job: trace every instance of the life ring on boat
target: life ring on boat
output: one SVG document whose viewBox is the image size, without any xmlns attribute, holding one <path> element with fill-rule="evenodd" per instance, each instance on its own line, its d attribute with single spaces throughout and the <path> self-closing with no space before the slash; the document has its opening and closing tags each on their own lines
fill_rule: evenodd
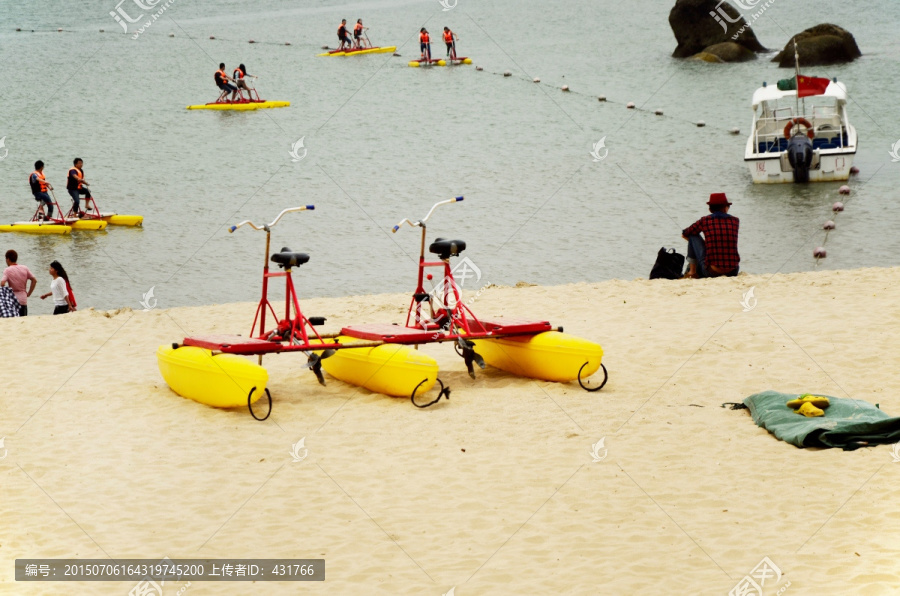
<svg viewBox="0 0 900 596">
<path fill-rule="evenodd" d="M 798 117 L 789 121 L 784 128 L 784 138 L 788 139 L 792 136 L 791 133 L 794 125 L 801 125 L 805 127 L 807 131 L 807 136 L 811 139 L 813 139 L 815 135 L 813 128 L 810 122 L 804 118 Z"/>
</svg>

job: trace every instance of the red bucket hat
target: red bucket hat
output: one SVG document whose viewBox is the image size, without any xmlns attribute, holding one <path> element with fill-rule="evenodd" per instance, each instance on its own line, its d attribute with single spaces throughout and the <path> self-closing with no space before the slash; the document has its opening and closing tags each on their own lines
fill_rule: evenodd
<svg viewBox="0 0 900 596">
<path fill-rule="evenodd" d="M 729 206 L 733 204 L 728 201 L 725 193 L 711 193 L 707 205 L 712 206 Z"/>
</svg>

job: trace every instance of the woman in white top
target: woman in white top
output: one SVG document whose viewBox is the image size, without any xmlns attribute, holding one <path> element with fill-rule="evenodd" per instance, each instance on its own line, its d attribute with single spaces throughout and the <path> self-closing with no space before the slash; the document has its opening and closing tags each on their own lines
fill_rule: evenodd
<svg viewBox="0 0 900 596">
<path fill-rule="evenodd" d="M 54 261 L 50 264 L 49 271 L 53 279 L 50 286 L 51 292 L 41 295 L 42 300 L 52 295 L 54 302 L 54 315 L 63 314 L 75 311 L 75 305 L 70 295 L 68 277 L 62 265 L 58 261 Z"/>
</svg>

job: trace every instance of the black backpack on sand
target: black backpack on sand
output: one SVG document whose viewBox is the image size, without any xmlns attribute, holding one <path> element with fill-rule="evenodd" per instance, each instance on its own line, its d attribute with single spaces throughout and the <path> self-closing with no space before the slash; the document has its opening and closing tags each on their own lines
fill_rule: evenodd
<svg viewBox="0 0 900 596">
<path fill-rule="evenodd" d="M 685 257 L 675 251 L 675 249 L 667 249 L 663 246 L 658 253 L 656 261 L 650 273 L 649 280 L 661 278 L 666 279 L 680 279 L 683 275 Z"/>
</svg>

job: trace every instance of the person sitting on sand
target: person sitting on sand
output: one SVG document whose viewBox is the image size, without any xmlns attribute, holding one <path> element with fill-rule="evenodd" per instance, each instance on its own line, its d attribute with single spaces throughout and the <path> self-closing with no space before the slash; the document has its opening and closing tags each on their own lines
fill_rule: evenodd
<svg viewBox="0 0 900 596">
<path fill-rule="evenodd" d="M 30 186 L 35 200 L 44 204 L 47 208 L 46 219 L 52 218 L 54 209 L 53 202 L 47 190 L 53 190 L 53 187 L 47 182 L 43 172 L 45 163 L 41 160 L 37 160 L 34 165 L 35 169 L 29 177 Z"/>
<path fill-rule="evenodd" d="M 69 313 L 76 311 L 76 305 L 67 274 L 61 264 L 57 261 L 54 261 L 50 264 L 49 271 L 53 279 L 51 282 L 51 292 L 44 294 L 39 297 L 43 300 L 52 295 L 54 302 L 54 315 Z"/>
<path fill-rule="evenodd" d="M 238 91 L 236 86 L 230 84 L 231 79 L 228 76 L 225 70 L 225 64 L 220 62 L 219 69 L 215 74 L 214 77 L 217 87 L 222 90 L 219 100 L 224 99 L 227 94 L 231 91 L 231 102 L 235 101 Z"/>
<path fill-rule="evenodd" d="M 682 235 L 688 242 L 687 261 L 690 267 L 684 277 L 693 278 L 728 276 L 736 276 L 739 271 L 740 256 L 737 249 L 738 241 L 739 221 L 737 217 L 728 214 L 731 204 L 724 193 L 711 193 L 708 203 L 710 214 L 701 218 L 683 231 Z"/>
<path fill-rule="evenodd" d="M 19 305 L 19 316 L 27 316 L 27 299 L 32 293 L 36 285 L 36 278 L 26 266 L 17 264 L 17 260 L 18 256 L 15 250 L 9 249 L 5 255 L 7 267 L 0 278 L 0 286 L 4 286 L 8 285 L 14 293 Z"/>
<path fill-rule="evenodd" d="M 430 37 L 428 33 L 426 28 L 422 27 L 420 30 L 420 42 L 421 60 L 431 60 Z"/>
<path fill-rule="evenodd" d="M 236 86 L 240 89 L 241 96 L 243 99 L 243 91 L 247 91 L 248 99 L 252 99 L 251 88 L 247 85 L 246 78 L 249 77 L 257 78 L 253 75 L 247 74 L 245 64 L 240 64 L 233 72 L 232 78 Z"/>
<path fill-rule="evenodd" d="M 344 50 L 346 45 L 347 50 L 348 49 L 352 48 L 352 43 L 348 34 L 346 26 L 346 19 L 342 19 L 341 24 L 338 29 L 337 33 L 340 43 L 339 49 Z"/>
<path fill-rule="evenodd" d="M 80 208 L 80 196 L 83 195 L 85 199 L 85 208 L 92 202 L 92 196 L 88 188 L 89 184 L 84 178 L 83 167 L 83 160 L 76 157 L 73 162 L 73 167 L 70 168 L 67 174 L 67 183 L 66 188 L 73 201 L 73 211 L 78 217 L 82 217 L 86 214 Z"/>
</svg>

